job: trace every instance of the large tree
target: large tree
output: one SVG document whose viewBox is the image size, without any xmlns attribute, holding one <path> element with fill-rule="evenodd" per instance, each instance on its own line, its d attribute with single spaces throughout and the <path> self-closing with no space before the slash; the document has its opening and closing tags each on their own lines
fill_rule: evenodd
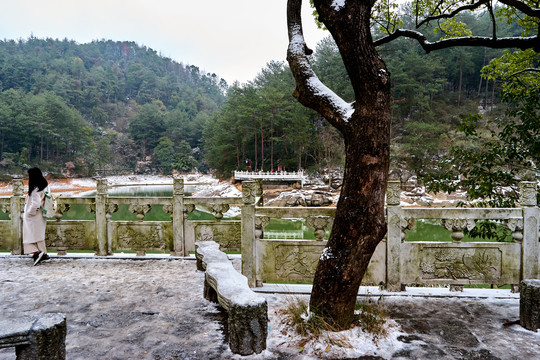
<svg viewBox="0 0 540 360">
<path fill-rule="evenodd" d="M 354 92 L 354 102 L 347 103 L 322 83 L 312 69 L 308 56 L 311 52 L 303 37 L 301 15 L 301 0 L 288 0 L 287 14 L 289 39 L 287 59 L 296 81 L 296 88 L 292 94 L 300 103 L 318 112 L 343 134 L 345 145 L 346 161 L 343 185 L 330 238 L 317 266 L 310 303 L 311 310 L 334 321 L 336 325 L 346 328 L 352 323 L 357 292 L 374 250 L 386 234 L 386 225 L 384 205 L 388 177 L 390 148 L 390 75 L 378 53 L 376 47 L 401 37 L 406 37 L 417 41 L 426 52 L 457 46 L 482 46 L 494 48 L 512 48 L 540 50 L 540 39 L 538 35 L 538 20 L 540 16 L 537 1 L 500 0 L 510 16 L 524 15 L 537 23 L 531 35 L 515 38 L 498 38 L 493 5 L 490 0 L 454 1 L 440 0 L 436 1 L 426 0 L 415 2 L 411 8 L 418 29 L 431 25 L 443 30 L 445 35 L 442 39 L 430 42 L 421 31 L 409 29 L 400 29 L 401 19 L 394 14 L 392 1 L 358 0 L 313 0 L 319 21 L 328 29 L 337 44 Z M 492 14 L 493 26 L 492 37 L 472 36 L 456 18 L 461 12 L 484 8 Z M 375 40 L 372 36 L 372 30 L 375 25 L 386 32 L 382 38 Z"/>
</svg>

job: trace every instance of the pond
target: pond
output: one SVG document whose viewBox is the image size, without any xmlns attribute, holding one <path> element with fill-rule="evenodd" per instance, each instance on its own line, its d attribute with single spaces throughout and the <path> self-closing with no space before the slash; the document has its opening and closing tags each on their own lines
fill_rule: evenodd
<svg viewBox="0 0 540 360">
<path fill-rule="evenodd" d="M 172 197 L 172 185 L 165 185 L 121 186 L 108 188 L 108 196 L 113 197 Z M 62 220 L 94 220 L 94 214 L 87 211 L 86 205 L 71 205 L 70 210 L 64 214 Z M 171 214 L 163 213 L 163 205 L 153 205 L 151 211 L 145 215 L 144 221 L 169 221 Z M 113 213 L 111 217 L 111 221 L 137 221 L 136 214 L 129 212 L 129 205 L 121 204 L 117 212 Z M 199 209 L 197 209 L 188 215 L 188 220 L 217 220 L 212 214 Z M 198 190 L 198 185 L 184 185 L 184 196 L 191 196 L 191 193 Z M 91 191 L 80 194 L 80 196 L 95 196 L 96 191 Z"/>
</svg>

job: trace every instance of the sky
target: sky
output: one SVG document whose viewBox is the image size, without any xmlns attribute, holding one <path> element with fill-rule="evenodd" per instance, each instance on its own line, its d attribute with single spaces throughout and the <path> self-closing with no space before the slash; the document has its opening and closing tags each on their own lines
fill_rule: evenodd
<svg viewBox="0 0 540 360">
<path fill-rule="evenodd" d="M 231 84 L 235 81 L 242 83 L 252 80 L 270 60 L 285 61 L 288 42 L 286 19 L 286 0 L 110 0 L 0 0 L 0 39 L 17 40 L 30 37 L 74 40 L 79 43 L 86 43 L 95 40 L 132 41 L 150 48 L 161 54 L 185 65 L 196 65 L 202 71 L 216 74 Z M 328 32 L 316 28 L 308 1 L 303 0 L 304 33 L 308 46 L 314 49 L 319 41 L 328 36 Z"/>
</svg>

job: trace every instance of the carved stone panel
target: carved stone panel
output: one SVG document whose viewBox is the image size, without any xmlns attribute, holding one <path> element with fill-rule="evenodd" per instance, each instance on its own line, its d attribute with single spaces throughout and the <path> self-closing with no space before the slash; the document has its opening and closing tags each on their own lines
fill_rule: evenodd
<svg viewBox="0 0 540 360">
<path fill-rule="evenodd" d="M 72 223 L 48 222 L 46 229 L 46 243 L 48 248 L 64 248 L 70 250 L 93 250 L 94 246 L 93 242 L 95 230 L 93 222 L 76 222 Z"/>
<path fill-rule="evenodd" d="M 495 281 L 501 277 L 502 265 L 502 254 L 500 249 L 496 248 L 470 248 L 448 247 L 444 248 L 436 247 L 424 247 L 421 252 L 420 270 L 421 278 L 425 280 L 438 279 L 464 280 L 468 281 L 473 280 L 480 280 L 489 283 Z"/>
<path fill-rule="evenodd" d="M 113 230 L 113 241 L 115 249 L 130 250 L 152 250 L 165 251 L 169 242 L 165 239 L 163 226 L 161 224 L 139 223 L 118 223 Z"/>
<path fill-rule="evenodd" d="M 287 245 L 278 245 L 275 250 L 275 270 L 278 277 L 284 281 L 312 281 L 314 276 L 316 267 L 320 256 L 325 245 L 311 245 L 305 246 L 291 245 Z"/>
<path fill-rule="evenodd" d="M 199 224 L 195 225 L 194 229 L 196 242 L 203 241 L 214 241 L 218 243 L 223 251 L 241 251 L 241 222 L 219 222 Z"/>
<path fill-rule="evenodd" d="M 0 221 L 0 249 L 4 250 L 8 250 L 12 247 L 11 238 L 11 231 L 10 222 L 8 221 Z"/>
<path fill-rule="evenodd" d="M 400 204 L 401 189 L 401 185 L 399 181 L 388 181 L 387 188 L 386 201 L 387 205 L 392 206 L 399 206 Z"/>
<path fill-rule="evenodd" d="M 519 201 L 521 206 L 535 206 L 537 205 L 536 190 L 536 186 L 537 188 L 536 182 L 531 182 L 527 181 L 525 182 L 521 182 L 520 185 L 520 199 Z"/>
</svg>

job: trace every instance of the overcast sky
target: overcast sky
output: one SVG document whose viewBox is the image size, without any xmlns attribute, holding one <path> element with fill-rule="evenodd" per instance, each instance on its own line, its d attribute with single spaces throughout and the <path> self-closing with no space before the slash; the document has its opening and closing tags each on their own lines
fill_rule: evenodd
<svg viewBox="0 0 540 360">
<path fill-rule="evenodd" d="M 285 61 L 288 41 L 286 23 L 286 0 L 94 0 L 88 1 L 74 0 L 0 0 L 0 39 L 26 39 L 31 35 L 38 38 L 53 38 L 74 40 L 80 44 L 95 40 L 134 41 L 140 45 L 144 45 L 178 62 L 198 66 L 202 71 L 214 73 L 223 78 L 230 84 L 237 80 L 243 83 L 254 78 L 270 60 Z M 304 30 L 307 43 L 312 49 L 329 33 L 315 28 L 308 0 L 303 1 Z"/>
</svg>

